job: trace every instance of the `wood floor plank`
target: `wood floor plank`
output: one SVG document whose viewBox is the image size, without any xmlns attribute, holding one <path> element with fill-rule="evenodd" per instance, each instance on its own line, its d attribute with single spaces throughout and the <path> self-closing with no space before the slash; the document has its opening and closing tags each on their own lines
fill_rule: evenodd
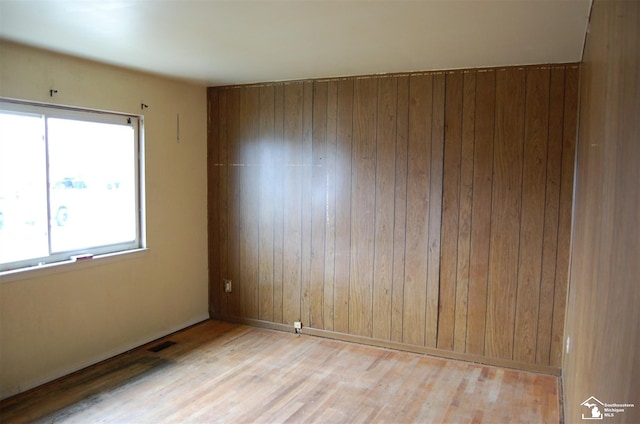
<svg viewBox="0 0 640 424">
<path fill-rule="evenodd" d="M 306 422 L 559 422 L 557 377 L 431 357 L 424 355 L 251 327 L 218 321 L 207 321 L 24 394 L 0 402 L 0 422 L 8 424 L 22 422 L 152 422 L 156 423 L 185 422 Z M 175 344 L 156 353 L 147 349 L 165 340 L 172 340 Z"/>
</svg>

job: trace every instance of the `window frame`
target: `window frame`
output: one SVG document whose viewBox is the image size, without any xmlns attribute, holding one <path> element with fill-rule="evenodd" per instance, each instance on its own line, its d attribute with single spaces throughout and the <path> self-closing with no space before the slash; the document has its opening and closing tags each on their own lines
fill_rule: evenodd
<svg viewBox="0 0 640 424">
<path fill-rule="evenodd" d="M 4 112 L 43 117 L 45 138 L 45 156 L 47 197 L 46 201 L 47 213 L 47 237 L 49 254 L 43 257 L 33 258 L 4 263 L 0 263 L 0 276 L 17 272 L 51 266 L 57 264 L 74 262 L 85 259 L 91 259 L 98 257 L 120 255 L 124 253 L 138 251 L 146 248 L 145 202 L 144 177 L 144 116 L 135 114 L 52 104 L 0 97 L 0 112 Z M 51 185 L 49 167 L 49 156 L 47 126 L 47 118 L 71 119 L 77 121 L 91 122 L 121 125 L 124 120 L 134 130 L 134 149 L 135 223 L 135 240 L 75 249 L 52 253 L 51 228 L 52 213 L 50 209 L 51 196 L 50 191 Z"/>
</svg>

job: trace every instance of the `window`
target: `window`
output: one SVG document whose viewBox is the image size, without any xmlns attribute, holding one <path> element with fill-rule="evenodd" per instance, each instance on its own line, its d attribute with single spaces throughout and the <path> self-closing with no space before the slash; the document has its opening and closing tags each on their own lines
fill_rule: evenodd
<svg viewBox="0 0 640 424">
<path fill-rule="evenodd" d="M 69 260 L 78 256 L 103 254 L 141 248 L 140 179 L 139 161 L 141 146 L 142 118 L 135 116 L 32 104 L 0 99 L 0 272 L 48 263 Z"/>
</svg>

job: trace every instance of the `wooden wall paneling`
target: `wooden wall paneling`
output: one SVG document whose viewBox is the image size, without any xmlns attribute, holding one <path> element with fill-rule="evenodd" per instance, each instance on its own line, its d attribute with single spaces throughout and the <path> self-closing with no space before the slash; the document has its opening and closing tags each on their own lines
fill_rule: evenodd
<svg viewBox="0 0 640 424">
<path fill-rule="evenodd" d="M 241 139 L 242 161 L 241 181 L 240 246 L 240 288 L 241 310 L 243 317 L 258 318 L 259 314 L 259 296 L 258 275 L 259 263 L 258 254 L 259 226 L 255 214 L 259 207 L 258 171 L 259 117 L 259 88 L 253 86 L 242 88 L 240 94 Z"/>
<path fill-rule="evenodd" d="M 224 222 L 221 218 L 221 211 L 218 207 L 217 202 L 221 197 L 221 190 L 219 184 L 209 184 L 207 193 L 208 215 L 208 244 L 209 254 L 208 258 L 209 274 L 209 288 L 208 299 L 209 309 L 216 313 L 220 313 L 221 293 L 221 259 L 223 246 L 222 241 L 222 232 L 219 224 Z M 207 111 L 208 115 L 207 134 L 207 181 L 221 181 L 222 168 L 220 157 L 221 144 L 220 137 L 220 109 L 219 105 L 220 91 L 207 89 Z"/>
<path fill-rule="evenodd" d="M 240 88 L 232 88 L 227 90 L 227 144 L 229 148 L 229 183 L 228 187 L 229 225 L 229 261 L 228 278 L 233 282 L 233 292 L 227 297 L 228 305 L 228 312 L 230 316 L 241 316 L 240 251 L 240 219 L 241 207 L 240 203 L 241 191 L 241 181 L 242 163 L 240 129 Z"/>
<path fill-rule="evenodd" d="M 311 173 L 312 177 L 311 191 L 312 201 L 309 213 L 311 217 L 311 265 L 310 288 L 310 314 L 308 326 L 321 329 L 325 329 L 324 316 L 324 289 L 325 267 L 326 224 L 328 206 L 327 197 L 327 132 L 328 82 L 318 82 L 314 84 L 312 129 L 313 133 Z"/>
<path fill-rule="evenodd" d="M 640 4 L 635 1 L 610 1 L 594 0 L 590 16 L 590 30 L 586 36 L 583 60 L 580 70 L 580 112 L 576 167 L 569 292 L 564 343 L 557 343 L 555 307 L 551 362 L 569 337 L 571 346 L 563 355 L 563 376 L 566 400 L 563 408 L 568 422 L 579 422 L 588 409 L 576 406 L 593 393 L 603 402 L 634 403 L 635 408 L 624 408 L 624 413 L 616 413 L 612 421 L 633 423 L 640 422 L 640 409 L 637 401 L 640 397 L 640 308 L 640 291 L 638 287 L 640 238 L 640 192 L 638 188 L 640 156 L 640 75 Z M 562 230 L 565 172 L 565 150 L 563 159 L 559 233 Z M 574 90 L 569 88 L 572 69 L 567 69 L 567 94 Z M 558 250 L 564 245 L 563 234 L 558 234 Z M 558 268 L 565 258 L 558 253 Z"/>
<path fill-rule="evenodd" d="M 427 262 L 429 209 L 431 126 L 433 75 L 410 75 L 409 80 L 409 101 L 407 189 L 406 231 L 405 274 L 403 311 L 403 342 L 414 345 L 425 345 Z"/>
<path fill-rule="evenodd" d="M 425 346 L 435 348 L 437 344 L 439 321 L 440 260 L 441 254 L 441 233 L 442 211 L 444 151 L 445 127 L 445 94 L 446 76 L 440 72 L 433 75 L 431 135 L 430 169 L 429 176 L 430 181 L 429 196 L 429 214 L 427 268 L 426 319 L 425 328 Z"/>
<path fill-rule="evenodd" d="M 473 182 L 475 123 L 475 109 L 476 75 L 475 71 L 464 71 L 463 76 L 462 127 L 462 134 L 460 164 L 459 207 L 457 253 L 457 274 L 455 305 L 454 351 L 466 352 L 466 340 L 468 320 L 468 298 L 470 263 L 470 249 Z"/>
<path fill-rule="evenodd" d="M 285 168 L 284 181 L 284 254 L 283 277 L 283 323 L 292 325 L 294 321 L 301 319 L 301 281 L 302 259 L 302 172 L 303 164 L 302 145 L 303 123 L 302 111 L 303 97 L 303 83 L 290 83 L 284 85 L 284 164 Z"/>
<path fill-rule="evenodd" d="M 373 322 L 372 337 L 378 339 L 391 340 L 391 306 L 393 275 L 394 196 L 395 182 L 395 160 L 397 101 L 397 77 L 377 78 L 378 89 L 377 104 L 378 115 L 377 128 L 375 190 L 375 226 L 373 300 Z"/>
<path fill-rule="evenodd" d="M 360 337 L 554 367 L 552 337 L 562 338 L 563 297 L 566 293 L 566 269 L 568 265 L 568 227 L 571 205 L 572 139 L 570 109 L 575 107 L 577 86 L 564 88 L 564 65 L 554 66 L 423 73 L 392 76 L 348 78 L 209 89 L 209 108 L 218 120 L 209 129 L 209 211 L 210 239 L 210 306 L 213 314 L 290 325 L 299 319 L 309 328 Z M 226 277 L 234 281 L 234 292 L 224 295 L 220 281 Z M 559 342 L 554 355 L 558 358 L 562 347 Z M 217 109 L 210 103 L 217 97 Z"/>
<path fill-rule="evenodd" d="M 553 305 L 555 281 L 557 248 L 558 222 L 562 152 L 562 138 L 564 115 L 564 89 L 565 71 L 564 67 L 554 67 L 550 70 L 548 138 L 546 172 L 545 205 L 540 288 L 537 329 L 536 356 L 536 364 L 549 364 L 550 357 L 551 331 L 553 316 Z"/>
<path fill-rule="evenodd" d="M 573 202 L 573 185 L 576 136 L 577 138 L 579 74 L 579 70 L 577 66 L 566 68 L 564 107 L 563 145 L 560 196 L 560 205 L 558 221 L 558 248 L 554 297 L 552 334 L 550 364 L 554 366 L 560 366 L 562 359 L 562 353 L 564 345 L 564 321 L 567 298 L 567 292 L 569 269 L 571 234 L 571 221 Z"/>
<path fill-rule="evenodd" d="M 337 141 L 337 109 L 338 85 L 336 81 L 329 81 L 327 91 L 326 158 L 326 196 L 325 257 L 323 307 L 323 317 L 324 329 L 331 331 L 334 329 L 334 308 L 335 302 L 334 298 L 335 282 L 336 236 L 336 203 L 337 189 L 336 185 Z"/>
<path fill-rule="evenodd" d="M 392 288 L 391 341 L 403 342 L 403 322 L 404 300 L 406 230 L 407 190 L 407 172 L 408 158 L 407 154 L 409 95 L 409 76 L 402 76 L 397 78 L 397 103 L 395 161 L 395 167 L 394 214 L 393 277 Z"/>
<path fill-rule="evenodd" d="M 549 107 L 549 83 L 550 73 L 548 68 L 528 68 L 526 78 L 525 121 L 523 155 L 522 190 L 522 209 L 520 225 L 520 244 L 518 264 L 518 278 L 516 298 L 515 336 L 513 358 L 518 361 L 535 363 L 536 353 L 538 314 L 540 294 L 544 225 L 547 155 L 548 147 Z"/>
<path fill-rule="evenodd" d="M 467 353 L 483 355 L 485 350 L 485 331 L 491 226 L 493 170 L 493 152 L 495 116 L 495 70 L 477 71 L 476 77 L 475 134 L 473 176 L 472 211 L 472 221 L 470 245 L 469 285 L 468 290 L 468 315 L 466 349 Z"/>
<path fill-rule="evenodd" d="M 230 221 L 230 187 L 229 182 L 232 175 L 232 169 L 230 166 L 230 150 L 228 132 L 229 119 L 228 116 L 229 90 L 220 90 L 219 97 L 219 129 L 220 159 L 220 172 L 219 176 L 220 180 L 215 181 L 218 185 L 219 198 L 214 201 L 214 206 L 218 209 L 220 221 L 218 223 L 221 234 L 220 265 L 220 278 L 227 279 L 231 275 L 230 266 L 232 262 L 230 249 L 232 245 Z M 222 314 L 229 314 L 229 295 L 224 293 L 224 287 L 220 287 L 220 308 L 219 312 Z M 217 283 L 223 286 L 223 282 Z M 213 281 L 214 286 L 217 282 Z"/>
<path fill-rule="evenodd" d="M 337 138 L 336 161 L 336 241 L 334 303 L 334 331 L 342 333 L 349 333 L 349 296 L 351 254 L 351 208 L 352 204 L 351 193 L 352 180 L 353 108 L 354 80 L 348 79 L 337 82 Z"/>
<path fill-rule="evenodd" d="M 511 359 L 513 354 L 515 312 L 521 204 L 522 156 L 524 125 L 525 70 L 521 68 L 500 69 L 496 76 L 496 125 L 494 147 L 494 166 L 492 202 L 492 226 L 490 242 L 489 283 L 488 290 L 486 352 L 488 356 Z"/>
<path fill-rule="evenodd" d="M 311 288 L 311 249 L 312 237 L 311 233 L 312 217 L 311 204 L 312 206 L 312 170 L 313 148 L 313 81 L 303 81 L 303 105 L 302 162 L 302 192 L 301 196 L 302 206 L 302 228 L 301 285 L 302 289 L 301 308 L 301 318 L 303 325 L 308 325 L 310 318 L 311 300 L 310 296 Z"/>
<path fill-rule="evenodd" d="M 438 333 L 437 347 L 441 349 L 453 350 L 454 344 L 457 271 L 459 210 L 462 134 L 463 98 L 463 74 L 459 72 L 448 72 L 446 77 L 445 127 L 443 184 L 442 197 L 442 214 L 440 275 Z"/>
<path fill-rule="evenodd" d="M 274 135 L 275 115 L 275 93 L 274 85 L 259 87 L 259 131 L 257 147 L 258 151 L 257 171 L 258 205 L 258 262 L 259 319 L 273 322 L 274 253 L 274 238 L 275 234 L 274 221 L 275 208 L 274 199 L 277 185 L 276 172 L 276 156 Z"/>
<path fill-rule="evenodd" d="M 283 289 L 284 273 L 283 275 L 284 261 L 284 180 L 286 166 L 284 159 L 284 84 L 276 84 L 274 87 L 274 137 L 275 177 L 273 197 L 274 213 L 274 263 L 273 286 L 273 320 L 277 323 L 283 323 L 283 297 L 284 293 Z"/>
<path fill-rule="evenodd" d="M 372 337 L 374 248 L 375 232 L 375 185 L 376 157 L 377 81 L 371 78 L 363 78 L 354 80 L 352 183 L 351 246 L 351 266 L 349 300 L 349 332 L 351 334 Z"/>
</svg>

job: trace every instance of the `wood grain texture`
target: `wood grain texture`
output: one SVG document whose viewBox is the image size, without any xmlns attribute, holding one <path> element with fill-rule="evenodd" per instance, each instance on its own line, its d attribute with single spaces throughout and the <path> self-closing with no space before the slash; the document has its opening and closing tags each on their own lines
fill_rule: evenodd
<svg viewBox="0 0 640 424">
<path fill-rule="evenodd" d="M 397 78 L 378 78 L 378 89 L 377 108 L 378 112 L 376 146 L 376 167 L 375 221 L 373 303 L 373 322 L 372 337 L 378 339 L 389 340 L 391 335 L 391 309 L 393 266 L 393 251 L 395 168 L 396 123 L 397 113 Z"/>
<path fill-rule="evenodd" d="M 570 260 L 571 222 L 574 179 L 575 152 L 577 125 L 578 93 L 579 84 L 578 77 L 578 68 L 574 67 L 566 70 L 564 105 L 563 146 L 560 194 L 560 207 L 558 220 L 558 244 L 556 268 L 556 284 L 554 294 L 554 307 L 552 331 L 550 364 L 557 366 L 561 365 L 564 342 L 564 319 L 559 318 L 565 316 L 568 284 L 568 269 Z"/>
<path fill-rule="evenodd" d="M 512 359 L 518 265 L 519 237 L 521 206 L 522 157 L 524 125 L 525 75 L 524 68 L 499 70 L 496 75 L 496 103 L 494 153 L 494 168 L 492 192 L 492 223 L 490 243 L 489 281 L 487 301 L 486 340 L 485 355 Z"/>
<path fill-rule="evenodd" d="M 239 216 L 239 243 L 240 247 L 238 288 L 240 293 L 240 311 L 242 315 L 252 318 L 257 318 L 259 314 L 259 287 L 258 283 L 259 265 L 258 241 L 259 229 L 256 213 L 259 209 L 258 170 L 259 112 L 259 90 L 256 86 L 240 92 L 240 136 L 243 141 L 240 151 L 240 160 L 237 164 L 239 169 L 243 169 L 239 176 L 240 183 Z"/>
<path fill-rule="evenodd" d="M 549 84 L 549 69 L 527 69 L 526 82 L 525 107 L 526 112 L 524 134 L 522 184 L 522 209 L 520 224 L 520 245 L 518 261 L 518 275 L 516 299 L 516 311 L 514 335 L 515 339 L 513 356 L 516 361 L 535 362 L 536 352 L 538 313 L 539 307 L 541 270 L 544 224 L 548 130 Z"/>
<path fill-rule="evenodd" d="M 349 300 L 351 241 L 351 216 L 352 152 L 353 134 L 352 130 L 353 114 L 353 80 L 338 81 L 337 118 L 336 180 L 336 247 L 334 299 L 334 330 L 341 333 L 349 333 Z"/>
<path fill-rule="evenodd" d="M 443 180 L 445 125 L 445 74 L 436 72 L 433 77 L 433 110 L 431 130 L 431 154 L 429 202 L 429 234 L 427 264 L 427 298 L 426 311 L 425 346 L 432 347 L 437 347 L 439 321 L 439 300 L 441 259 L 441 237 Z"/>
<path fill-rule="evenodd" d="M 326 150 L 326 211 L 325 246 L 325 255 L 323 317 L 324 329 L 332 331 L 334 326 L 335 283 L 336 239 L 337 185 L 337 110 L 338 84 L 334 81 L 328 82 L 327 105 Z"/>
<path fill-rule="evenodd" d="M 240 89 L 233 89 L 228 91 L 226 114 L 228 123 L 227 132 L 229 151 L 228 162 L 229 166 L 228 199 L 229 210 L 228 214 L 229 242 L 229 247 L 227 259 L 229 267 L 226 278 L 235 283 L 235 295 L 227 297 L 227 313 L 231 316 L 241 316 L 240 291 L 240 202 L 242 168 L 239 166 L 242 161 L 241 153 L 242 141 L 240 134 L 240 119 L 241 115 L 240 108 Z"/>
<path fill-rule="evenodd" d="M 222 226 L 224 222 L 225 213 L 221 211 L 221 205 L 217 204 L 218 200 L 226 197 L 222 191 L 221 184 L 209 188 L 207 195 L 208 213 L 208 248 L 210 253 L 208 258 L 209 272 L 209 281 L 212 283 L 209 288 L 209 306 L 216 313 L 221 313 L 221 301 L 222 279 L 221 275 L 222 269 L 222 253 L 224 249 L 222 245 L 223 233 Z M 220 92 L 216 90 L 208 90 L 207 108 L 208 112 L 207 145 L 207 175 L 208 181 L 224 181 L 222 174 L 226 168 L 222 164 L 221 152 L 223 144 L 220 140 L 220 122 L 218 118 L 221 114 L 220 105 Z"/>
<path fill-rule="evenodd" d="M 640 179 L 640 57 L 640 4 L 635 1 L 608 1 L 594 0 L 590 17 L 590 30 L 586 36 L 583 62 L 580 74 L 580 113 L 575 180 L 573 226 L 571 238 L 570 278 L 565 336 L 557 339 L 557 325 L 554 321 L 551 355 L 552 363 L 563 350 L 564 385 L 566 396 L 565 415 L 568 422 L 581 422 L 581 415 L 590 412 L 580 404 L 595 392 L 600 401 L 608 403 L 632 403 L 636 406 L 604 419 L 613 422 L 640 422 L 640 307 L 640 289 L 638 283 L 640 272 L 640 191 L 637 186 Z M 566 213 L 560 211 L 556 275 L 565 276 L 561 268 L 568 256 L 559 250 L 566 244 Z M 565 172 L 563 156 L 561 173 L 560 204 L 566 203 L 565 184 L 571 180 Z M 573 81 L 566 83 L 565 94 L 572 93 L 578 86 Z M 561 302 L 567 288 L 561 288 L 555 302 Z M 565 113 L 569 108 L 574 99 L 567 99 Z M 564 126 L 565 130 L 572 131 L 576 126 Z"/>
<path fill-rule="evenodd" d="M 553 320 L 553 306 L 556 277 L 558 222 L 558 217 L 560 205 L 560 194 L 562 151 L 562 139 L 564 115 L 564 90 L 565 68 L 552 68 L 550 74 L 548 148 L 546 170 L 546 184 L 541 278 L 538 314 L 536 354 L 536 363 L 549 363 L 551 339 L 551 331 Z"/>
<path fill-rule="evenodd" d="M 278 185 L 275 163 L 277 156 L 274 137 L 275 137 L 275 89 L 272 85 L 259 88 L 259 129 L 258 160 L 257 164 L 258 170 L 257 182 L 259 202 L 258 211 L 259 216 L 258 225 L 258 259 L 259 263 L 258 274 L 259 309 L 259 319 L 273 321 L 274 272 L 275 254 L 274 240 L 275 236 L 275 191 Z"/>
<path fill-rule="evenodd" d="M 284 182 L 284 232 L 283 302 L 283 323 L 290 324 L 301 319 L 301 312 L 302 226 L 302 170 L 303 166 L 302 143 L 302 106 L 303 96 L 302 83 L 286 84 L 284 90 L 284 165 L 285 169 Z"/>
<path fill-rule="evenodd" d="M 425 324 L 426 305 L 427 263 L 429 208 L 431 125 L 432 91 L 433 76 L 429 75 L 410 76 L 409 85 L 408 138 L 407 145 L 408 158 L 407 175 L 405 274 L 403 312 L 403 341 L 409 344 L 424 345 L 426 322 Z"/>
<path fill-rule="evenodd" d="M 36 390 L 2 402 L 0 406 L 0 420 L 4 423 L 35 422 L 294 422 L 317 423 L 336 422 L 559 422 L 559 381 L 556 377 L 356 344 L 217 321 L 208 321 L 89 368 Z M 166 340 L 172 340 L 175 344 L 157 353 L 146 349 Z"/>
<path fill-rule="evenodd" d="M 324 292 L 325 270 L 326 224 L 328 211 L 327 196 L 327 130 L 328 82 L 316 84 L 314 88 L 313 105 L 313 119 L 312 162 L 311 166 L 312 178 L 312 202 L 310 211 L 311 219 L 311 269 L 310 292 L 310 315 L 306 323 L 316 328 L 324 328 Z"/>
<path fill-rule="evenodd" d="M 284 158 L 284 89 L 283 85 L 276 85 L 274 89 L 274 153 L 275 179 L 273 190 L 274 218 L 274 260 L 273 293 L 273 321 L 277 323 L 283 323 L 283 297 L 284 293 L 283 289 L 284 273 L 284 241 L 285 237 L 284 232 L 284 179 L 285 175 Z"/>
<path fill-rule="evenodd" d="M 300 321 L 308 323 L 310 319 L 311 307 L 312 300 L 311 297 L 311 290 L 312 266 L 311 262 L 312 252 L 312 216 L 311 212 L 312 204 L 312 195 L 313 141 L 313 83 L 309 81 L 303 81 L 302 118 L 302 135 L 301 146 L 302 150 L 301 179 L 301 219 L 302 223 L 301 242 L 301 308 Z"/>
<path fill-rule="evenodd" d="M 210 156 L 220 156 L 220 166 L 209 172 L 209 203 L 223 206 L 210 209 L 210 226 L 219 221 L 223 226 L 210 232 L 224 243 L 211 245 L 211 278 L 212 315 L 288 324 L 300 319 L 305 327 L 386 342 L 510 360 L 515 363 L 557 367 L 562 340 L 571 200 L 573 148 L 578 75 L 576 66 L 560 65 L 332 79 L 209 89 L 210 103 L 217 100 L 218 108 L 211 107 L 219 145 L 210 146 Z M 231 294 L 222 294 L 218 278 L 230 278 L 238 283 Z"/>
<path fill-rule="evenodd" d="M 353 136 L 352 176 L 351 245 L 351 255 L 349 297 L 349 325 L 350 333 L 370 337 L 372 336 L 374 248 L 375 234 L 375 182 L 376 162 L 376 127 L 371 124 L 377 121 L 377 81 L 373 79 L 356 79 L 354 83 Z"/>
<path fill-rule="evenodd" d="M 472 219 L 470 246 L 470 267 L 469 272 L 467 337 L 466 346 L 467 352 L 474 354 L 484 354 L 485 342 L 485 331 L 491 224 L 491 202 L 493 178 L 493 150 L 495 117 L 495 70 L 477 71 L 476 82 L 476 113 L 473 174 Z"/>
<path fill-rule="evenodd" d="M 458 251 L 458 237 L 460 186 L 463 101 L 463 74 L 458 72 L 451 72 L 446 74 L 445 131 L 443 187 L 442 198 L 441 267 L 440 270 L 438 348 L 449 350 L 453 350 L 455 325 Z"/>
<path fill-rule="evenodd" d="M 397 86 L 397 109 L 395 159 L 394 220 L 393 272 L 391 324 L 391 340 L 402 343 L 403 337 L 404 293 L 406 246 L 407 177 L 408 161 L 408 126 L 409 92 L 409 76 L 398 77 Z"/>
<path fill-rule="evenodd" d="M 462 352 L 466 351 L 466 339 L 468 320 L 468 295 L 470 264 L 470 249 L 473 178 L 475 131 L 475 94 L 476 90 L 475 81 L 475 72 L 465 72 L 463 76 L 462 135 L 460 157 L 459 203 L 459 210 L 457 244 L 457 268 L 454 340 L 454 350 Z"/>
</svg>

